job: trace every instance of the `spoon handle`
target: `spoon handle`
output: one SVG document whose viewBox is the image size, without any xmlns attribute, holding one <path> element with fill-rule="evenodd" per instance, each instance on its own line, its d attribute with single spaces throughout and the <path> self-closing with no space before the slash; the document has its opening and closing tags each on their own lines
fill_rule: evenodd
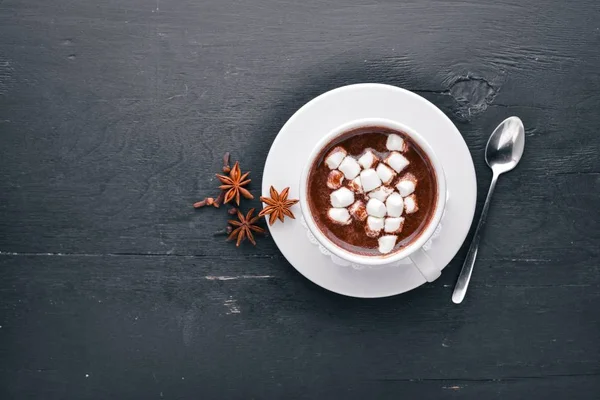
<svg viewBox="0 0 600 400">
<path fill-rule="evenodd" d="M 494 173 L 483 209 L 474 235 L 461 271 L 456 284 L 452 297 L 452 301 L 456 304 L 460 304 L 463 300 L 466 294 L 467 288 L 470 281 L 474 266 L 482 233 L 482 229 L 486 221 L 492 195 L 494 191 L 499 174 Z"/>
</svg>

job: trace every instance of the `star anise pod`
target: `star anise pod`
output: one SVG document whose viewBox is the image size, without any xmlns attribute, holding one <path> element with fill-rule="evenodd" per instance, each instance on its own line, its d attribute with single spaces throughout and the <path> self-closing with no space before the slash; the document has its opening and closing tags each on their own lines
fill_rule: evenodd
<svg viewBox="0 0 600 400">
<path fill-rule="evenodd" d="M 259 213 L 260 217 L 270 214 L 269 221 L 270 226 L 278 219 L 283 223 L 285 215 L 295 220 L 295 218 L 290 209 L 292 205 L 298 203 L 298 200 L 288 200 L 289 187 L 286 188 L 279 194 L 272 185 L 270 188 L 270 198 L 262 196 L 259 199 L 268 205 Z"/>
<path fill-rule="evenodd" d="M 254 208 L 249 210 L 245 217 L 238 209 L 237 212 L 237 216 L 238 220 L 229 220 L 228 223 L 236 228 L 232 231 L 227 240 L 231 240 L 236 238 L 236 246 L 239 246 L 242 241 L 246 238 L 254 245 L 256 245 L 253 234 L 252 232 L 265 233 L 264 229 L 254 224 L 261 218 L 259 216 L 251 217 L 255 210 Z"/>
<path fill-rule="evenodd" d="M 224 203 L 229 203 L 233 198 L 238 206 L 240 203 L 240 194 L 249 199 L 254 199 L 253 195 L 248 190 L 243 187 L 244 186 L 251 182 L 251 179 L 246 179 L 250 172 L 246 172 L 242 176 L 238 161 L 231 169 L 228 176 L 216 174 L 216 177 L 220 180 L 222 184 L 219 188 L 226 191 Z"/>
</svg>

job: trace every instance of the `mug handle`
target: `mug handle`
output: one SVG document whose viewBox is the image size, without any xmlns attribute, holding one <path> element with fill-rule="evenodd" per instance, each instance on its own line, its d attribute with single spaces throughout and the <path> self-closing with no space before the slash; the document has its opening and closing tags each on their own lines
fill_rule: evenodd
<svg viewBox="0 0 600 400">
<path fill-rule="evenodd" d="M 427 282 L 432 282 L 436 280 L 441 275 L 441 271 L 435 264 L 429 255 L 422 249 L 419 249 L 409 256 L 409 257 L 413 263 L 417 268 Z"/>
</svg>

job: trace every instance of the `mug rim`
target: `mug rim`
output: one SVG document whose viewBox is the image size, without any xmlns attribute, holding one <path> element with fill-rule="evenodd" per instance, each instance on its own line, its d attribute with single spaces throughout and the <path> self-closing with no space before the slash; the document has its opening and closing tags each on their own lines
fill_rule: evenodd
<svg viewBox="0 0 600 400">
<path fill-rule="evenodd" d="M 334 255 L 354 264 L 369 266 L 380 266 L 394 263 L 409 256 L 423 247 L 434 233 L 442 218 L 446 205 L 446 180 L 443 167 L 436 154 L 426 140 L 413 129 L 402 123 L 394 120 L 383 118 L 362 118 L 347 122 L 331 130 L 319 140 L 311 152 L 300 178 L 299 196 L 301 210 L 308 228 L 319 243 Z M 369 126 L 380 126 L 400 131 L 415 141 L 426 154 L 433 167 L 436 176 L 437 190 L 436 208 L 429 223 L 416 239 L 402 249 L 389 255 L 363 255 L 351 252 L 342 248 L 329 239 L 318 227 L 313 218 L 308 201 L 308 177 L 316 159 L 326 145 L 336 138 L 350 130 Z"/>
</svg>

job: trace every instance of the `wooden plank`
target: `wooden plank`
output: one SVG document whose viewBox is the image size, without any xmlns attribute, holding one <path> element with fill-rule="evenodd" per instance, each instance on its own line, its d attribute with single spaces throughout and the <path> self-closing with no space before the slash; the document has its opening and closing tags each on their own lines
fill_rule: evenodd
<svg viewBox="0 0 600 400">
<path fill-rule="evenodd" d="M 562 209 L 545 210 L 550 198 L 564 195 L 566 187 L 598 186 L 596 119 L 579 117 L 595 111 L 593 88 L 599 86 L 595 72 L 599 56 L 591 38 L 578 36 L 583 26 L 571 26 L 568 30 L 541 16 L 536 28 L 551 34 L 537 38 L 536 45 L 526 45 L 514 36 L 508 45 L 501 40 L 510 32 L 482 29 L 480 38 L 462 38 L 467 42 L 459 48 L 443 47 L 467 29 L 459 24 L 450 36 L 446 32 L 448 16 L 470 21 L 469 31 L 488 26 L 491 10 L 500 21 L 528 8 L 505 3 L 505 14 L 498 5 L 457 4 L 429 7 L 439 11 L 420 15 L 428 4 L 378 4 L 363 24 L 344 26 L 347 35 L 330 32 L 316 44 L 314 34 L 298 37 L 296 34 L 304 28 L 293 23 L 285 28 L 273 23 L 290 10 L 263 2 L 250 6 L 180 2 L 163 8 L 137 1 L 100 7 L 85 2 L 62 9 L 40 2 L 3 5 L 4 94 L 0 99 L 1 147 L 14 149 L 0 160 L 0 249 L 7 252 L 220 254 L 224 248 L 212 246 L 212 237 L 205 238 L 203 230 L 220 230 L 226 216 L 212 217 L 193 212 L 189 204 L 215 191 L 213 171 L 218 171 L 222 152 L 231 151 L 253 173 L 255 194 L 261 182 L 261 170 L 271 142 L 286 119 L 307 100 L 335 86 L 363 81 L 387 82 L 421 92 L 455 119 L 472 151 L 478 173 L 480 193 L 486 190 L 488 172 L 483 160 L 483 149 L 489 133 L 503 117 L 520 114 L 528 128 L 527 149 L 522 166 L 500 183 L 498 195 L 511 214 L 501 214 L 500 224 L 509 219 L 519 226 L 509 236 L 521 242 L 541 220 L 530 209 L 543 212 L 544 219 L 559 221 L 552 232 L 541 232 L 540 243 L 546 243 L 555 237 L 543 237 L 573 229 Z M 417 19 L 426 18 L 430 22 L 420 30 L 440 40 L 434 55 L 422 43 L 400 40 Z M 334 2 L 326 12 L 318 13 L 316 24 L 371 8 Z M 317 3 L 310 3 L 294 9 L 292 19 L 304 20 L 313 15 Z M 598 197 L 590 196 L 579 208 L 582 213 L 595 211 Z M 578 8 L 563 11 L 586 22 L 589 14 Z M 576 46 L 557 41 L 559 34 L 577 37 Z M 472 57 L 489 50 L 490 39 L 499 45 L 482 60 Z M 549 17 L 560 14 L 560 5 L 548 8 L 542 14 Z M 471 65 L 453 61 L 466 56 L 475 60 Z M 537 219 L 534 225 L 521 224 L 520 220 Z M 269 254 L 277 254 L 272 244 L 266 250 Z M 369 21 L 379 28 L 368 32 Z M 519 183 L 517 199 L 511 191 Z M 489 236 L 503 234 L 492 228 Z M 566 178 L 570 174 L 593 174 Z M 386 15 L 395 15 L 394 23 Z"/>
<path fill-rule="evenodd" d="M 526 285 L 506 284 L 474 285 L 469 301 L 459 308 L 450 302 L 449 278 L 441 277 L 440 281 L 400 297 L 370 301 L 344 298 L 318 289 L 276 260 L 266 258 L 249 265 L 249 259 L 231 258 L 221 260 L 187 257 L 4 256 L 0 258 L 1 330 L 2 375 L 9 393 L 65 397 L 70 390 L 83 395 L 156 396 L 161 390 L 166 398 L 187 393 L 207 394 L 207 398 L 237 397 L 249 392 L 261 398 L 297 392 L 301 398 L 313 398 L 325 393 L 362 393 L 377 386 L 382 395 L 400 390 L 409 394 L 428 393 L 450 396 L 461 389 L 473 395 L 511 393 L 518 396 L 533 388 L 564 390 L 577 381 L 590 388 L 598 388 L 600 346 L 596 340 L 600 321 L 596 311 L 600 293 L 599 285 Z"/>
</svg>

